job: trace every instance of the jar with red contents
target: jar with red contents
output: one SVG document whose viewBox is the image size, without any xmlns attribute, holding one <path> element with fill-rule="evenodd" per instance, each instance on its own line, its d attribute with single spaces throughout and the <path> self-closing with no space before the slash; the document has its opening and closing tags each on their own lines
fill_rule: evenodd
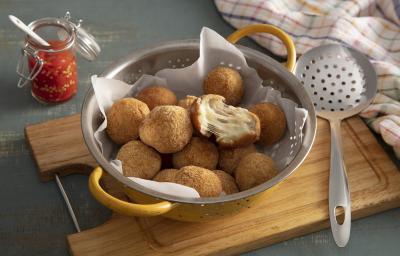
<svg viewBox="0 0 400 256">
<path fill-rule="evenodd" d="M 17 67 L 17 72 L 20 76 L 18 86 L 22 87 L 31 81 L 31 88 L 32 96 L 41 103 L 60 103 L 68 100 L 76 94 L 78 86 L 76 51 L 87 60 L 94 60 L 100 51 L 100 48 L 91 35 L 81 28 L 81 21 L 76 24 L 70 21 L 70 16 L 68 12 L 64 18 L 45 18 L 34 21 L 28 25 L 33 30 L 41 37 L 48 42 L 50 46 L 44 46 L 37 43 L 27 35 L 25 45 L 22 50 L 22 54 Z M 28 74 L 24 74 L 26 67 L 24 58 L 27 58 L 27 62 Z"/>
</svg>

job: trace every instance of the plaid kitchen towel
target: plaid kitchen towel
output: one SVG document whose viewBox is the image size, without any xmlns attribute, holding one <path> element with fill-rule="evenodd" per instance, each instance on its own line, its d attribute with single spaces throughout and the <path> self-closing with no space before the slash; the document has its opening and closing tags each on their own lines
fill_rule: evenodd
<svg viewBox="0 0 400 256">
<path fill-rule="evenodd" d="M 216 5 L 223 18 L 232 25 L 237 28 L 256 23 L 261 23 L 274 25 L 282 29 L 292 37 L 299 55 L 321 44 L 338 43 L 353 47 L 365 54 L 373 64 L 378 75 L 378 93 L 372 104 L 360 114 L 374 131 L 381 134 L 385 142 L 393 147 L 397 157 L 400 158 L 400 0 L 354 0 L 350 1 L 338 0 L 321 1 L 315 0 L 215 0 Z M 286 55 L 286 49 L 278 39 L 268 35 L 259 34 L 251 37 L 258 43 L 278 55 Z"/>
</svg>

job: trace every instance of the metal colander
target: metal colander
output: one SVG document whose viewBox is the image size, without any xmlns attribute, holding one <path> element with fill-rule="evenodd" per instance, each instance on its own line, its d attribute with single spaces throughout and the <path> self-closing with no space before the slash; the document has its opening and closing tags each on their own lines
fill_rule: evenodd
<svg viewBox="0 0 400 256">
<path fill-rule="evenodd" d="M 313 103 L 305 90 L 297 78 L 282 65 L 270 57 L 249 48 L 238 45 L 245 57 L 248 65 L 256 70 L 266 86 L 271 86 L 278 90 L 282 93 L 282 97 L 289 98 L 308 111 L 308 116 L 303 129 L 298 131 L 298 136 L 302 136 L 302 140 L 295 136 L 291 140 L 291 145 L 287 145 L 287 155 L 294 155 L 293 160 L 276 176 L 263 184 L 248 190 L 226 196 L 213 198 L 184 198 L 163 194 L 149 189 L 133 182 L 119 173 L 109 162 L 111 156 L 103 155 L 96 144 L 94 133 L 102 121 L 102 117 L 92 88 L 88 92 L 83 103 L 82 114 L 82 127 L 84 138 L 89 150 L 100 165 L 110 174 L 129 188 L 126 194 L 137 202 L 146 203 L 154 203 L 166 200 L 175 204 L 179 204 L 179 207 L 175 207 L 171 214 L 164 214 L 168 217 L 181 220 L 205 220 L 235 212 L 242 208 L 249 208 L 253 198 L 277 184 L 292 174 L 295 170 L 304 160 L 311 148 L 316 132 L 316 118 Z M 115 63 L 102 74 L 103 77 L 122 80 L 132 85 L 143 74 L 154 75 L 157 71 L 167 68 L 182 68 L 192 64 L 199 58 L 199 40 L 180 40 L 156 45 L 136 52 Z M 302 143 L 296 153 L 293 149 L 295 144 Z M 221 65 L 231 66 L 229 62 L 221 61 Z M 160 215 L 159 211 L 144 215 Z M 100 179 L 100 173 L 96 180 Z"/>
</svg>

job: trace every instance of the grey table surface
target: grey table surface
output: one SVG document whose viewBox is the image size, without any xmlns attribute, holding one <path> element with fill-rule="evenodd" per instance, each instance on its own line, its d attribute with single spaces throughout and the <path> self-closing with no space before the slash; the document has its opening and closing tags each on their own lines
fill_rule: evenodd
<svg viewBox="0 0 400 256">
<path fill-rule="evenodd" d="M 79 112 L 84 94 L 90 85 L 89 78 L 91 74 L 99 74 L 114 61 L 135 50 L 153 43 L 177 39 L 198 38 L 201 26 L 207 26 L 227 37 L 233 30 L 219 15 L 212 1 L 188 0 L 140 0 L 111 1 L 107 0 L 88 1 L 14 0 L 0 0 L 0 185 L 0 255 L 68 255 L 66 235 L 76 232 L 55 182 L 42 183 L 38 180 L 36 167 L 25 141 L 23 128 L 28 124 L 49 120 Z M 91 64 L 79 58 L 79 92 L 73 99 L 64 104 L 52 106 L 44 106 L 38 103 L 31 97 L 29 87 L 18 89 L 16 85 L 17 78 L 15 72 L 16 63 L 24 36 L 12 26 L 7 18 L 7 14 L 13 14 L 28 22 L 41 17 L 50 16 L 54 17 L 63 16 L 66 10 L 70 10 L 73 16 L 84 19 L 84 25 L 97 39 L 102 48 L 101 56 Z M 314 233 L 251 252 L 245 255 L 400 255 L 400 209 L 396 209 L 353 222 L 350 242 L 346 248 L 336 248 L 329 229 Z M 82 229 L 89 229 L 102 223 L 110 217 L 111 212 L 97 203 L 88 192 L 86 176 L 75 175 L 64 178 L 63 181 L 79 220 Z M 262 50 L 250 41 L 243 41 L 247 45 Z"/>
</svg>

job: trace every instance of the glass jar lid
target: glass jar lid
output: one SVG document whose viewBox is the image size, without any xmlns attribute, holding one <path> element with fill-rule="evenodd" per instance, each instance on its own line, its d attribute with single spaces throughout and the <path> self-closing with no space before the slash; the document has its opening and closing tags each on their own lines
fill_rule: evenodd
<svg viewBox="0 0 400 256">
<path fill-rule="evenodd" d="M 100 46 L 99 46 L 94 37 L 85 30 L 79 26 L 77 26 L 76 29 L 76 42 L 75 47 L 76 51 L 86 59 L 90 61 L 93 61 L 99 54 L 101 50 Z"/>
<path fill-rule="evenodd" d="M 84 29 L 81 26 L 82 20 L 79 20 L 77 24 L 73 23 L 71 20 L 71 16 L 69 12 L 68 11 L 65 15 L 64 19 L 67 21 L 75 28 L 76 38 L 75 46 L 74 47 L 77 52 L 87 60 L 92 61 L 98 56 L 101 51 L 101 49 L 94 37 L 94 36 L 89 33 Z M 64 35 L 59 35 L 60 38 L 63 38 Z"/>
</svg>

